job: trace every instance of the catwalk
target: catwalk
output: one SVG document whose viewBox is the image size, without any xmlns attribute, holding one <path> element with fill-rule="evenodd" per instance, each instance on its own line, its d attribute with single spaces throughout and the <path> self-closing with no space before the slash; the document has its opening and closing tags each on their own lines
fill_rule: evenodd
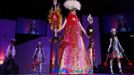
<svg viewBox="0 0 134 75">
<path fill-rule="evenodd" d="M 76 74 L 77 75 L 113 75 L 111 74 Z M 21 75 L 36 75 L 34 74 L 18 74 Z M 41 74 L 44 75 L 56 75 L 54 74 Z M 134 75 L 134 74 L 123 74 L 126 75 Z M 62 74 L 65 75 L 72 75 L 72 74 Z M 120 74 L 113 74 L 115 75 L 122 75 Z M 61 73 L 60 75 L 62 75 Z M 76 75 L 74 74 L 73 75 Z"/>
</svg>

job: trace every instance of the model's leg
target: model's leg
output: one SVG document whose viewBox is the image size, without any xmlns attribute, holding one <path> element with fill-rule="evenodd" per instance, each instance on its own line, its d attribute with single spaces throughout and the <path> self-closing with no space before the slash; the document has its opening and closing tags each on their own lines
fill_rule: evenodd
<svg viewBox="0 0 134 75">
<path fill-rule="evenodd" d="M 41 62 L 39 66 L 41 66 L 39 68 L 39 72 L 42 73 L 42 64 Z"/>
<path fill-rule="evenodd" d="M 35 63 L 33 63 L 33 73 L 36 74 L 37 72 L 37 67 Z"/>
<path fill-rule="evenodd" d="M 37 74 L 37 69 L 36 68 L 38 67 L 35 66 L 33 70 L 35 74 L 36 72 Z"/>
<path fill-rule="evenodd" d="M 121 64 L 120 59 L 118 57 L 118 63 L 119 71 L 122 75 L 123 74 Z"/>
<path fill-rule="evenodd" d="M 115 59 L 110 59 L 110 68 L 111 74 L 114 74 L 113 69 L 113 60 Z"/>
</svg>

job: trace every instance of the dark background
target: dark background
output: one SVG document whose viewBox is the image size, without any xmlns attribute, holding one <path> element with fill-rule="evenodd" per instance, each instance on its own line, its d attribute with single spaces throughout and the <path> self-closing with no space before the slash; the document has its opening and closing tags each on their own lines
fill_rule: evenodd
<svg viewBox="0 0 134 75">
<path fill-rule="evenodd" d="M 19 16 L 21 16 L 29 18 L 33 18 L 46 19 L 48 12 L 48 11 L 51 7 L 52 3 L 53 0 L 4 0 L 0 1 L 0 17 L 6 18 L 10 18 L 15 19 Z M 112 14 L 116 13 L 114 14 L 125 12 L 134 12 L 134 1 L 132 0 L 78 0 L 81 2 L 82 8 L 80 12 L 80 14 L 86 15 L 90 13 L 94 14 L 92 15 L 102 16 L 108 14 Z M 62 10 L 63 15 L 64 14 L 66 14 L 66 11 L 63 11 L 67 9 L 64 9 L 63 4 L 65 0 L 58 0 L 58 2 L 60 2 L 63 12 Z"/>
<path fill-rule="evenodd" d="M 81 11 L 78 11 L 78 14 L 81 18 L 83 14 L 84 15 L 88 15 L 90 12 L 93 16 L 97 16 L 99 17 L 100 31 L 101 43 L 101 47 L 102 61 L 105 61 L 106 57 L 106 51 L 108 47 L 109 43 L 109 40 L 110 34 L 104 33 L 103 24 L 103 17 L 106 15 L 110 15 L 124 13 L 134 13 L 134 1 L 132 0 L 78 0 L 81 2 L 82 6 L 82 7 Z M 11 19 L 15 20 L 19 17 L 29 18 L 38 19 L 47 20 L 48 11 L 51 7 L 52 3 L 52 0 L 14 0 L 16 1 L 10 0 L 4 0 L 0 1 L 0 18 Z M 134 47 L 133 45 L 134 41 L 134 37 L 132 37 L 134 34 L 133 32 L 128 32 L 130 33 L 118 33 L 119 40 L 124 49 L 126 54 L 131 61 L 133 62 L 134 60 Z M 66 15 L 67 15 L 68 10 L 66 10 L 63 6 L 63 4 L 65 0 L 58 0 L 60 3 L 61 4 L 63 17 Z M 28 40 L 27 37 L 31 37 L 28 39 L 33 39 L 39 37 L 37 36 L 32 36 L 32 38 L 29 34 L 28 36 L 24 36 L 23 35 L 24 39 L 20 39 L 22 40 L 17 43 L 17 44 L 21 44 L 20 43 Z M 15 36 L 18 38 L 22 37 L 23 36 L 19 34 Z M 126 61 L 125 63 L 127 63 Z M 131 68 L 133 68 L 132 66 Z"/>
</svg>

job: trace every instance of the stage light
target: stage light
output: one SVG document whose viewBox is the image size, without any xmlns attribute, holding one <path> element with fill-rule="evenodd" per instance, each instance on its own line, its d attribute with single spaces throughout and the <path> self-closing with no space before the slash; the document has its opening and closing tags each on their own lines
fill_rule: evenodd
<svg viewBox="0 0 134 75">
<path fill-rule="evenodd" d="M 0 59 L 0 64 L 1 66 L 4 62 L 4 59 Z"/>
<path fill-rule="evenodd" d="M 134 37 L 134 35 L 130 35 L 130 37 Z"/>
<path fill-rule="evenodd" d="M 1 66 L 4 62 L 5 54 L 3 51 L 5 50 L 1 50 L 0 55 L 0 64 Z"/>
</svg>

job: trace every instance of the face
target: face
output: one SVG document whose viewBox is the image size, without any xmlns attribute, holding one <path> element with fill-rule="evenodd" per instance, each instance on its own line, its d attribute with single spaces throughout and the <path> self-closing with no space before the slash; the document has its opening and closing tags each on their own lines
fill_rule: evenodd
<svg viewBox="0 0 134 75">
<path fill-rule="evenodd" d="M 76 10 L 72 10 L 71 12 L 74 16 L 76 14 Z"/>
<path fill-rule="evenodd" d="M 38 42 L 38 46 L 41 46 L 43 44 L 40 42 Z"/>
<path fill-rule="evenodd" d="M 111 31 L 112 35 L 116 35 L 116 31 L 114 30 Z"/>
</svg>

